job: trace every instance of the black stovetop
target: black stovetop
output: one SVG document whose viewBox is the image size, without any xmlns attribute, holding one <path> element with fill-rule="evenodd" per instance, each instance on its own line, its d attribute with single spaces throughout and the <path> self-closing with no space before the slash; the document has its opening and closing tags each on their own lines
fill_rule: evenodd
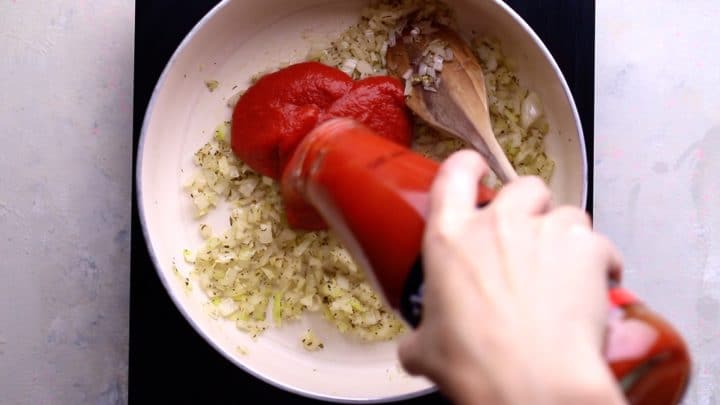
<svg viewBox="0 0 720 405">
<path fill-rule="evenodd" d="M 160 282 L 148 254 L 138 218 L 134 186 L 133 188 L 130 329 L 129 387 L 129 403 L 142 404 L 154 402 L 173 404 L 200 403 L 204 404 L 253 403 L 260 399 L 267 403 L 298 404 L 318 403 L 282 391 L 256 379 L 235 366 L 210 347 L 192 328 L 175 307 Z M 592 158 L 593 134 L 595 1 L 557 0 L 551 2 L 539 0 L 506 0 L 528 22 L 548 46 L 564 73 L 575 98 L 584 128 L 592 179 Z M 216 4 L 217 0 L 144 0 L 136 2 L 134 125 L 134 153 L 137 153 L 137 143 L 144 113 L 155 84 L 173 51 L 198 20 Z M 408 404 L 429 404 L 446 403 L 439 394 L 404 402 Z M 589 196 L 588 211 L 592 205 L 592 187 Z"/>
</svg>

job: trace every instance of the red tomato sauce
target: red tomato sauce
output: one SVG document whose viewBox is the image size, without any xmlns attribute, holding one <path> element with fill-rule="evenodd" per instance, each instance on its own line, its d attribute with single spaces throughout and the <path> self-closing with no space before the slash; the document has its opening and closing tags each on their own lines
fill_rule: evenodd
<svg viewBox="0 0 720 405">
<path fill-rule="evenodd" d="M 340 70 L 315 62 L 306 62 L 293 65 L 263 77 L 240 98 L 234 110 L 232 120 L 232 148 L 235 154 L 257 172 L 277 180 L 300 141 L 313 129 L 321 123 L 336 117 L 352 118 L 362 123 L 380 135 L 399 144 L 409 146 L 411 139 L 411 128 L 409 116 L 405 103 L 402 83 L 394 77 L 373 77 L 356 81 Z M 302 222 L 293 225 L 302 228 Z"/>
</svg>

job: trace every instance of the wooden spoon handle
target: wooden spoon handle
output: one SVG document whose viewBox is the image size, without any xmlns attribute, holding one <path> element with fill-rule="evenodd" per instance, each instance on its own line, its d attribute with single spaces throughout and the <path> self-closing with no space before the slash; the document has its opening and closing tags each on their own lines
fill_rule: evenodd
<svg viewBox="0 0 720 405">
<path fill-rule="evenodd" d="M 517 179 L 518 175 L 497 141 L 492 127 L 483 72 L 477 60 L 466 42 L 450 29 L 443 29 L 438 32 L 438 37 L 447 42 L 454 53 L 454 61 L 447 63 L 442 75 L 443 79 L 441 86 L 450 97 L 455 105 L 472 127 L 473 131 L 468 128 L 459 134 L 484 156 L 490 166 L 503 183 Z M 452 122 L 461 122 L 462 118 L 458 116 Z"/>
</svg>

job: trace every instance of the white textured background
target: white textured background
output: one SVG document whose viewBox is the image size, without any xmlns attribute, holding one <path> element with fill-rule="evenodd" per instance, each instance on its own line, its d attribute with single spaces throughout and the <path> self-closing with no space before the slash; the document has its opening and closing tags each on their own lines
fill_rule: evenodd
<svg viewBox="0 0 720 405">
<path fill-rule="evenodd" d="M 129 286 L 129 237 L 131 198 L 132 91 L 134 2 L 130 0 L 40 0 L 22 1 L 0 0 L 0 275 L 0 404 L 112 404 L 126 402 Z"/>
<path fill-rule="evenodd" d="M 596 227 L 609 235 L 622 249 L 626 259 L 626 284 L 646 300 L 648 304 L 673 322 L 686 336 L 695 360 L 693 383 L 686 404 L 720 405 L 720 0 L 597 0 L 597 55 L 595 153 L 595 193 Z"/>
<path fill-rule="evenodd" d="M 127 0 L 0 0 L 0 211 L 0 373 L 0 404 L 110 404 L 126 402 L 128 314 L 133 22 L 134 2 Z M 720 3 L 716 0 L 597 0 L 596 208 L 596 225 L 620 245 L 627 259 L 626 283 L 681 329 L 692 347 L 696 369 L 686 404 L 720 404 L 720 118 Z"/>
</svg>

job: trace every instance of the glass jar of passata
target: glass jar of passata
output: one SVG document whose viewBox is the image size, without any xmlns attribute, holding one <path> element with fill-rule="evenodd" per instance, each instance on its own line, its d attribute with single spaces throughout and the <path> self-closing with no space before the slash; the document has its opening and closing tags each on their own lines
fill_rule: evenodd
<svg viewBox="0 0 720 405">
<path fill-rule="evenodd" d="M 384 295 L 387 301 L 413 328 L 419 324 L 422 313 L 422 261 L 420 257 L 421 243 L 428 203 L 428 193 L 439 166 L 436 162 L 379 136 L 352 120 L 336 119 L 319 126 L 304 139 L 283 172 L 282 190 L 287 209 L 306 218 L 317 216 L 333 229 L 361 267 L 367 270 L 369 278 Z M 617 283 L 610 283 L 608 298 L 611 308 L 607 325 L 605 358 L 630 403 L 634 405 L 653 405 L 676 404 L 681 400 L 689 379 L 690 361 L 687 349 L 681 337 L 672 326 Z M 480 184 L 477 201 L 480 206 L 489 203 L 496 192 Z"/>
</svg>

